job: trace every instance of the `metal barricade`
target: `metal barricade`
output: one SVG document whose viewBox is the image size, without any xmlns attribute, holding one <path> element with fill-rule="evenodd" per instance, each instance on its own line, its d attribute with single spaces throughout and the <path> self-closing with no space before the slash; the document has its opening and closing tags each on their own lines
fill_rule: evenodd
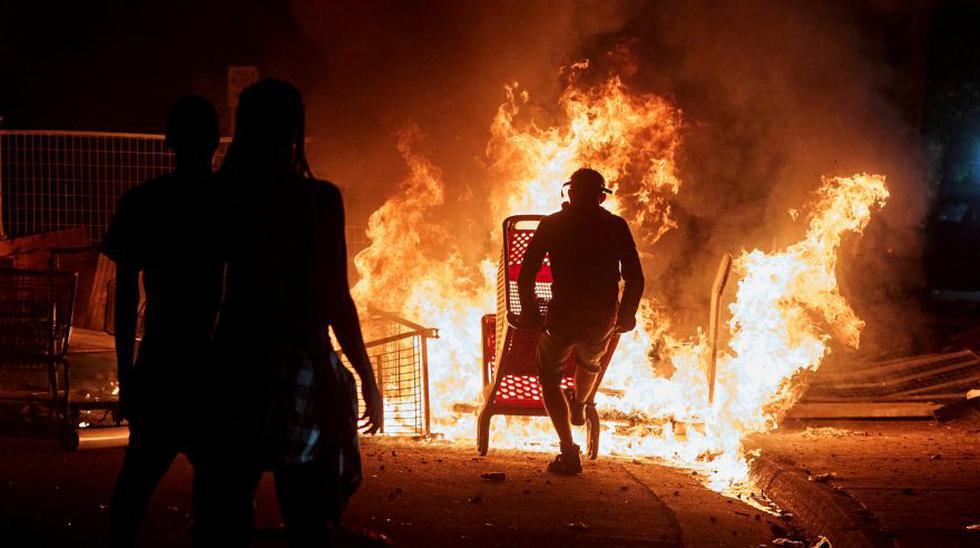
<svg viewBox="0 0 980 548">
<path fill-rule="evenodd" d="M 164 175 L 173 169 L 173 154 L 165 147 L 163 134 L 29 130 L 0 130 L 0 240 L 80 226 L 86 227 L 91 243 L 98 244 L 106 232 L 119 198 L 129 189 L 146 180 Z M 360 209 L 360 202 L 356 195 L 346 196 L 346 210 L 348 250 L 353 254 L 367 246 L 363 223 L 366 217 Z M 213 159 L 213 166 L 216 170 L 223 161 L 230 142 L 230 138 L 222 138 Z"/>
<path fill-rule="evenodd" d="M 143 181 L 166 174 L 173 170 L 173 155 L 165 147 L 163 135 L 153 134 L 32 130 L 2 130 L 0 134 L 0 239 L 17 237 L 78 226 L 86 226 L 92 243 L 100 242 L 114 213 L 117 201 L 127 190 Z M 220 165 L 229 141 L 223 138 L 214 159 L 214 166 Z"/>
<path fill-rule="evenodd" d="M 421 326 L 390 313 L 372 310 L 367 318 L 362 319 L 361 323 L 367 349 L 384 402 L 384 426 L 383 433 L 398 436 L 426 436 L 430 431 L 429 387 L 428 382 L 428 338 L 438 338 L 438 330 Z M 350 364 L 341 354 L 344 364 Z"/>
</svg>

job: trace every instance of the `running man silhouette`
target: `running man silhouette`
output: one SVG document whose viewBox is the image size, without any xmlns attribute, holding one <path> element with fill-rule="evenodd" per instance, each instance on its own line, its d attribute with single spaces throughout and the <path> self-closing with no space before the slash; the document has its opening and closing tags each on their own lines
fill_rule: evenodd
<svg viewBox="0 0 980 548">
<path fill-rule="evenodd" d="M 585 168 L 576 171 L 567 183 L 569 200 L 560 211 L 542 219 L 526 251 L 518 281 L 522 314 L 513 321 L 519 327 L 535 328 L 544 327 L 538 343 L 537 356 L 544 403 L 560 440 L 561 452 L 547 468 L 551 473 L 573 475 L 582 472 L 580 449 L 572 440 L 571 425 L 584 425 L 586 400 L 595 383 L 612 333 L 632 331 L 636 324 L 635 317 L 644 285 L 644 277 L 635 243 L 626 220 L 600 207 L 609 192 L 601 173 Z M 547 253 L 553 277 L 552 296 L 546 320 L 541 318 L 534 290 L 535 279 Z M 574 354 L 576 360 L 575 389 L 563 395 L 560 386 L 565 362 Z M 619 297 L 619 279 L 625 281 L 621 303 Z"/>
<path fill-rule="evenodd" d="M 178 100 L 171 110 L 164 143 L 174 153 L 175 169 L 170 174 L 144 182 L 127 192 L 120 200 L 100 250 L 116 264 L 115 309 L 115 334 L 121 413 L 129 423 L 130 439 L 112 498 L 110 517 L 110 546 L 131 546 L 156 486 L 181 451 L 193 459 L 193 427 L 201 406 L 197 391 L 202 385 L 202 360 L 212 334 L 221 294 L 222 266 L 210 237 L 212 212 L 209 197 L 213 184 L 211 162 L 218 143 L 218 122 L 216 108 L 203 97 L 188 96 Z M 134 360 L 139 298 L 139 279 L 141 272 L 146 299 L 144 333 Z"/>
</svg>

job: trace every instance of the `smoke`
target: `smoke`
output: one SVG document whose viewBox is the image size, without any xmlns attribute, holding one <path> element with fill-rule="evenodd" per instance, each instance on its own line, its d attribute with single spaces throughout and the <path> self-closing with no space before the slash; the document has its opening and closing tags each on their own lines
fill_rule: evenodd
<svg viewBox="0 0 980 548">
<path fill-rule="evenodd" d="M 356 8 L 301 0 L 292 4 L 293 16 L 318 57 L 306 91 L 319 173 L 342 184 L 355 207 L 354 222 L 362 221 L 396 191 L 396 183 L 405 179 L 406 167 L 395 145 L 399 132 L 415 123 L 424 134 L 430 160 L 443 174 L 445 197 L 429 209 L 427 221 L 452 228 L 463 262 L 474 265 L 490 252 L 487 233 L 498 224 L 484 205 L 496 184 L 485 153 L 491 121 L 505 97 L 504 85 L 516 81 L 531 94 L 530 115 L 546 124 L 559 113 L 554 104 L 563 87 L 559 68 L 587 58 L 596 75 L 617 71 L 630 88 L 667 97 L 684 113 L 683 139 L 677 151 L 680 192 L 670 198 L 677 226 L 650 248 L 646 269 L 651 294 L 668 307 L 682 329 L 705 324 L 708 289 L 721 253 L 757 247 L 767 251 L 797 240 L 806 229 L 805 216 L 794 222 L 788 211 L 806 205 L 823 176 L 845 176 L 863 172 L 885 173 L 892 196 L 888 207 L 875 217 L 860 242 L 846 242 L 841 268 L 844 295 L 868 322 L 864 346 L 882 347 L 908 328 L 893 306 L 920 284 L 917 228 L 924 211 L 925 195 L 918 138 L 913 124 L 917 98 L 908 83 L 917 66 L 902 54 L 915 50 L 916 8 L 886 8 L 876 3 L 767 1 L 557 2 L 411 4 L 395 2 L 364 2 Z"/>
<path fill-rule="evenodd" d="M 433 162 L 444 172 L 447 183 L 446 211 L 454 212 L 459 199 L 472 198 L 476 204 L 485 196 L 489 185 L 481 157 L 489 135 L 489 125 L 504 96 L 504 84 L 516 80 L 547 97 L 559 92 L 558 69 L 598 36 L 623 28 L 626 10 L 620 2 L 569 2 L 557 0 L 541 2 L 425 3 L 370 1 L 351 4 L 296 1 L 292 4 L 294 17 L 318 53 L 317 68 L 306 94 L 321 173 L 334 178 L 361 201 L 365 216 L 379 205 L 406 171 L 395 145 L 398 133 L 416 123 L 425 135 Z M 461 225 L 485 223 L 455 216 Z"/>
<path fill-rule="evenodd" d="M 864 172 L 885 173 L 893 196 L 888 207 L 874 219 L 861 241 L 846 248 L 841 268 L 845 295 L 868 322 L 865 346 L 896 345 L 896 336 L 908 330 L 908 294 L 920 284 L 918 225 L 925 208 L 925 186 L 917 133 L 907 120 L 919 97 L 903 97 L 913 67 L 908 59 L 888 61 L 896 48 L 905 47 L 912 31 L 885 39 L 881 20 L 915 20 L 916 11 L 885 12 L 869 4 L 816 2 L 737 2 L 677 1 L 653 6 L 647 17 L 625 30 L 624 35 L 636 41 L 633 48 L 650 55 L 638 65 L 644 73 L 636 75 L 673 97 L 686 114 L 687 128 L 680 151 L 680 178 L 685 182 L 676 200 L 680 226 L 664 240 L 655 279 L 657 293 L 676 296 L 671 308 L 700 313 L 720 253 L 758 246 L 766 251 L 798 239 L 806 223 L 793 221 L 787 210 L 800 208 L 810 201 L 822 175 L 843 176 Z M 704 323 L 697 316 L 690 323 Z"/>
</svg>

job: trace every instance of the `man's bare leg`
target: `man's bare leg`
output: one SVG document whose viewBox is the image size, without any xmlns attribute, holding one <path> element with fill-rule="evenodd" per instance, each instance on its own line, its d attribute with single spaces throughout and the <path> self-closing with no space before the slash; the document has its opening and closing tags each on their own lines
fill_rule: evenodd
<svg viewBox="0 0 980 548">
<path fill-rule="evenodd" d="M 560 386 L 560 380 L 551 381 L 542 378 L 542 394 L 545 406 L 560 441 L 561 447 L 563 451 L 570 449 L 574 444 L 570 425 L 568 404 Z"/>
<path fill-rule="evenodd" d="M 575 381 L 574 394 L 576 404 L 584 404 L 591 393 L 598 378 L 598 370 L 592 370 L 588 369 L 579 363 L 576 368 L 574 377 Z"/>
<path fill-rule="evenodd" d="M 561 444 L 561 453 L 548 466 L 549 472 L 561 475 L 574 475 L 582 472 L 582 467 L 579 447 L 575 444 L 572 436 L 568 404 L 561 387 L 564 366 L 574 347 L 546 332 L 539 338 L 538 355 L 538 362 L 543 400 Z"/>
<path fill-rule="evenodd" d="M 574 446 L 569 419 L 569 408 L 561 388 L 561 383 L 564 365 L 572 351 L 572 347 L 546 331 L 539 337 L 537 354 L 539 377 L 545 407 L 552 422 L 561 444 L 562 451 L 571 451 Z"/>
</svg>

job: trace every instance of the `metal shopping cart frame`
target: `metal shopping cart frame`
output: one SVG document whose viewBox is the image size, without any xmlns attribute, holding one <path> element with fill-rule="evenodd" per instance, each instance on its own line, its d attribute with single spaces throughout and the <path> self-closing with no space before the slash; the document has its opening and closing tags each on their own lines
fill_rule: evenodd
<svg viewBox="0 0 980 548">
<path fill-rule="evenodd" d="M 504 220 L 502 234 L 502 254 L 497 277 L 497 315 L 485 315 L 481 321 L 483 348 L 483 399 L 478 418 L 477 447 L 481 455 L 488 454 L 491 418 L 496 415 L 547 416 L 543 403 L 538 375 L 536 352 L 542 330 L 517 328 L 507 322 L 508 314 L 520 315 L 520 305 L 517 284 L 525 252 L 543 215 L 515 215 Z M 594 401 L 595 395 L 618 343 L 619 334 L 613 334 L 606 352 L 600 363 L 599 377 L 586 401 L 587 456 L 594 460 L 598 454 L 601 425 Z M 542 315 L 546 316 L 551 297 L 552 274 L 547 256 L 535 279 L 535 291 Z M 566 362 L 562 388 L 574 388 L 575 355 Z"/>
<path fill-rule="evenodd" d="M 60 434 L 68 437 L 72 432 L 70 401 L 70 368 L 66 359 L 74 306 L 77 276 L 70 272 L 7 268 L 0 270 L 0 370 L 34 373 L 47 376 L 47 398 L 38 396 L 32 392 L 22 395 L 11 395 L 0 398 L 9 401 L 23 401 L 29 404 L 40 403 L 50 408 L 52 416 Z"/>
</svg>

